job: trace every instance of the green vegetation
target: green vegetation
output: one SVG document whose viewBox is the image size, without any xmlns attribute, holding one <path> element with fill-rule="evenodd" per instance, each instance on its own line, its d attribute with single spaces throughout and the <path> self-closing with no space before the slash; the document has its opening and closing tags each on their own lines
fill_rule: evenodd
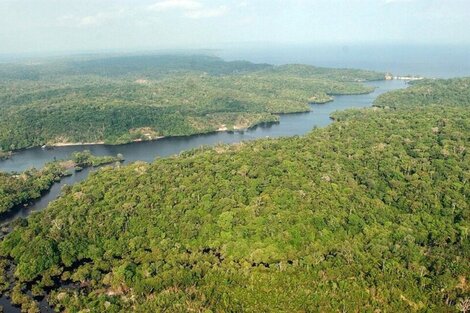
<svg viewBox="0 0 470 313">
<path fill-rule="evenodd" d="M 450 80 L 433 80 L 417 81 L 411 82 L 413 88 L 406 89 L 397 91 L 393 93 L 387 93 L 380 96 L 374 104 L 375 106 L 383 108 L 401 108 L 405 105 L 409 106 L 420 107 L 433 105 L 433 107 L 440 105 L 453 106 L 463 106 L 467 107 L 470 102 L 470 83 L 468 78 L 458 78 Z"/>
<path fill-rule="evenodd" d="M 338 121 L 323 129 L 317 129 L 307 136 L 197 149 L 175 157 L 158 160 L 151 164 L 139 163 L 115 169 L 105 168 L 92 174 L 85 182 L 66 189 L 61 197 L 42 212 L 31 216 L 4 239 L 0 246 L 0 253 L 16 266 L 14 300 L 30 308 L 32 299 L 25 294 L 30 288 L 35 296 L 48 292 L 48 301 L 60 311 L 78 312 L 86 308 L 92 312 L 301 312 L 305 311 L 344 312 L 456 312 L 459 304 L 470 297 L 469 239 L 470 191 L 470 109 L 470 78 L 453 80 L 420 82 L 405 91 L 392 92 L 379 98 L 375 109 L 347 111 L 334 115 Z M 69 284 L 61 287 L 54 280 Z"/>
<path fill-rule="evenodd" d="M 306 112 L 310 110 L 309 101 L 324 102 L 331 100 L 331 94 L 355 94 L 372 92 L 373 88 L 360 83 L 362 81 L 383 79 L 384 74 L 360 70 L 340 69 L 326 69 L 303 65 L 275 66 L 245 62 L 225 62 L 219 58 L 204 56 L 130 56 L 74 61 L 67 60 L 27 65 L 0 65 L 0 149 L 6 151 L 48 144 L 79 142 L 102 142 L 113 144 L 144 140 L 151 140 L 164 136 L 179 136 L 210 132 L 222 129 L 244 129 L 260 123 L 278 122 L 278 113 Z"/>
<path fill-rule="evenodd" d="M 71 160 L 63 161 L 56 161 L 48 163 L 44 168 L 39 170 L 34 168 L 25 171 L 21 173 L 10 173 L 0 172 L 0 213 L 6 212 L 10 210 L 14 207 L 21 204 L 25 204 L 32 200 L 39 198 L 43 192 L 49 190 L 53 183 L 59 181 L 63 177 L 69 174 L 68 170 L 72 168 L 82 168 L 92 166 L 98 166 L 122 161 L 124 157 L 120 156 L 115 157 L 109 156 L 94 156 L 89 151 L 85 150 L 86 151 L 73 153 Z"/>
<path fill-rule="evenodd" d="M 0 172 L 0 213 L 7 212 L 15 206 L 21 204 L 26 203 L 33 199 L 39 198 L 42 192 L 48 190 L 55 181 L 57 181 L 66 174 L 66 168 L 60 162 L 53 162 L 48 164 L 41 170 L 34 169 L 28 170 L 20 174 L 15 174 Z"/>
<path fill-rule="evenodd" d="M 75 164 L 75 166 L 82 167 L 87 167 L 91 166 L 95 167 L 103 165 L 117 162 L 121 162 L 124 160 L 122 155 L 118 154 L 116 157 L 112 156 L 94 156 L 89 150 L 85 150 L 81 152 L 74 152 L 71 159 Z"/>
</svg>

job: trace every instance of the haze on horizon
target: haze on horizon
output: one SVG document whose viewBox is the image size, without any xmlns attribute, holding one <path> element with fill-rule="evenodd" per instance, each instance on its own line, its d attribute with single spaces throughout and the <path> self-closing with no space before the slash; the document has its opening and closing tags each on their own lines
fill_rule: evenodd
<svg viewBox="0 0 470 313">
<path fill-rule="evenodd" d="M 242 43 L 268 42 L 273 43 L 399 43 L 438 44 L 470 44 L 470 1 L 464 0 L 268 0 L 251 1 L 221 0 L 6 0 L 0 0 L 0 54 L 114 50 L 214 48 Z"/>
</svg>

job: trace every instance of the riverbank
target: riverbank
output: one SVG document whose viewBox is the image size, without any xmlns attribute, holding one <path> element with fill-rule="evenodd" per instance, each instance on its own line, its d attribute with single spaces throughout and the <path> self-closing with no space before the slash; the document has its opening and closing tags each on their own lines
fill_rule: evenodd
<svg viewBox="0 0 470 313">
<path fill-rule="evenodd" d="M 127 144 L 133 142 L 154 141 L 166 138 L 166 136 L 156 136 L 158 137 L 153 137 L 145 139 L 137 139 L 127 142 L 115 144 L 109 143 L 104 142 L 106 141 L 88 142 L 81 142 L 63 143 L 65 142 L 59 143 L 47 144 L 46 147 L 63 147 L 78 146 L 99 145 L 114 145 Z M 33 148 L 35 147 L 29 147 L 31 148 L 26 148 L 28 149 Z"/>
<path fill-rule="evenodd" d="M 103 141 L 100 141 L 96 142 L 84 142 L 66 143 L 56 143 L 44 145 L 47 147 L 61 147 L 74 146 L 93 145 L 101 145 L 106 143 Z"/>
<path fill-rule="evenodd" d="M 47 150 L 36 148 L 20 151 L 13 159 L 0 162 L 0 166 L 11 166 L 8 169 L 17 170 L 25 166 L 36 164 L 55 158 L 64 158 L 74 152 L 80 151 L 84 148 L 89 149 L 95 155 L 116 155 L 120 152 L 126 156 L 126 162 L 141 160 L 150 162 L 159 156 L 168 156 L 199 147 L 221 143 L 236 143 L 242 141 L 268 137 L 272 138 L 286 136 L 302 135 L 310 132 L 312 128 L 325 126 L 331 123 L 330 116 L 334 111 L 355 108 L 370 107 L 377 96 L 387 91 L 405 87 L 403 82 L 375 82 L 370 85 L 377 87 L 371 94 L 335 97 L 334 101 L 327 105 L 314 106 L 312 111 L 298 114 L 280 114 L 281 123 L 276 123 L 257 125 L 243 131 L 233 131 L 227 130 L 215 131 L 208 134 L 203 134 L 181 137 L 170 137 L 151 142 L 141 142 L 115 146 L 103 145 L 79 146 L 68 146 Z M 8 217 L 11 225 L 32 213 L 39 211 L 45 208 L 60 195 L 62 187 L 83 181 L 89 174 L 90 170 L 86 169 L 81 172 L 76 172 L 71 176 L 63 178 L 60 183 L 54 184 L 49 192 L 37 202 L 17 214 Z M 1 298 L 2 303 L 10 303 L 6 297 Z"/>
<path fill-rule="evenodd" d="M 176 276 L 180 286 L 195 286 L 213 297 L 214 278 L 226 271 L 232 274 L 217 281 L 218 295 L 226 294 L 233 287 L 224 285 L 225 280 L 244 279 L 259 283 L 259 275 L 279 273 L 280 277 L 265 281 L 264 296 L 247 304 L 265 301 L 264 308 L 273 307 L 269 298 L 273 290 L 281 290 L 288 280 L 291 293 L 283 302 L 287 311 L 297 309 L 289 305 L 291 298 L 299 302 L 298 308 L 305 308 L 305 296 L 298 297 L 295 287 L 310 285 L 312 274 L 327 269 L 340 274 L 335 283 L 341 284 L 359 269 L 364 285 L 372 284 L 389 295 L 386 302 L 377 304 L 374 298 L 361 298 L 365 306 L 389 304 L 392 311 L 406 311 L 408 304 L 403 302 L 396 305 L 396 296 L 387 293 L 391 286 L 398 286 L 397 294 L 415 295 L 411 300 L 423 299 L 423 306 L 440 311 L 448 307 L 445 296 L 453 295 L 452 304 L 467 296 L 457 284 L 465 274 L 461 216 L 469 206 L 465 203 L 465 179 L 458 170 L 467 168 L 461 147 L 470 129 L 462 126 L 470 112 L 465 110 L 465 94 L 453 93 L 454 90 L 465 90 L 466 79 L 456 85 L 440 82 L 430 88 L 426 84 L 414 86 L 411 92 L 401 91 L 381 97 L 377 104 L 387 99 L 389 110 L 344 110 L 347 120 L 318 129 L 305 136 L 197 149 L 149 164 L 141 163 L 103 171 L 63 194 L 43 212 L 31 218 L 2 242 L 2 255 L 14 259 L 16 282 L 31 282 L 33 292 L 45 294 L 57 310 L 77 311 L 87 307 L 101 312 L 110 307 L 105 301 L 116 304 L 115 311 L 137 310 L 135 306 L 159 299 L 150 306 L 141 306 L 141 311 L 147 311 L 168 300 L 168 288 L 173 288 Z M 412 283 L 420 264 L 432 270 L 435 259 L 444 255 L 449 256 L 442 264 L 456 263 L 454 275 L 443 275 L 439 268 L 429 272 L 428 286 L 400 285 L 404 272 Z M 398 252 L 395 246 L 408 231 L 396 236 L 396 230 L 405 225 L 414 225 L 421 221 L 411 236 L 420 239 L 411 250 L 408 245 Z M 76 292 L 57 286 L 51 292 L 45 284 L 54 276 L 67 285 L 71 279 L 91 288 Z M 453 215 L 435 213 L 436 225 L 444 225 L 446 231 L 436 237 L 427 218 L 436 205 L 447 213 L 455 209 Z M 344 308 L 341 304 L 344 297 L 334 285 L 324 293 L 322 306 L 327 306 L 332 295 L 337 296 L 338 304 L 332 311 Z M 375 271 L 369 265 L 382 262 L 384 242 L 390 262 L 385 264 L 386 276 L 380 268 Z M 408 262 L 424 244 L 419 264 L 410 267 Z M 350 241 L 359 258 L 351 257 L 341 244 Z M 249 299 L 254 293 L 236 291 L 231 299 Z M 405 170 L 423 162 L 419 177 Z M 431 131 L 442 119 L 446 120 L 446 131 Z M 356 299 L 354 281 L 342 291 L 354 290 L 347 296 Z M 451 286 L 435 297 L 434 286 Z M 323 223 L 333 213 L 333 221 L 344 221 L 343 225 Z M 303 241 L 297 238 L 299 231 L 314 236 Z M 266 225 L 281 236 L 266 236 Z M 317 247 L 326 247 L 312 259 L 311 250 Z M 445 197 L 450 191 L 455 199 L 455 208 Z M 320 287 L 330 285 L 332 277 L 325 277 Z M 421 149 L 410 155 L 410 144 Z M 448 144 L 446 151 L 439 149 L 442 140 Z M 241 291 L 246 290 L 246 282 L 237 284 Z M 267 238 L 261 245 L 267 248 L 260 252 L 260 238 Z M 164 257 L 155 265 L 155 253 Z M 318 237 L 322 239 L 312 248 L 312 240 Z M 317 236 L 327 225 L 326 236 Z M 400 166 L 405 169 L 401 175 L 395 175 Z M 388 235 L 375 242 L 378 233 Z M 174 245 L 182 242 L 188 244 L 180 249 Z M 399 194 L 393 200 L 388 196 L 394 192 Z M 386 225 L 379 232 L 368 231 Z M 154 238 L 163 238 L 155 247 Z M 421 97 L 427 90 L 432 97 Z M 376 164 L 392 165 L 384 169 Z M 28 240 L 34 231 L 34 241 Z M 212 306 L 215 311 L 225 308 Z M 364 250 L 372 255 L 364 257 Z M 205 303 L 205 293 L 200 303 Z M 417 184 L 426 188 L 416 189 Z"/>
<path fill-rule="evenodd" d="M 10 158 L 12 156 L 13 152 L 9 151 L 3 152 L 5 151 L 0 151 L 0 160 L 4 160 Z"/>
<path fill-rule="evenodd" d="M 304 113 L 310 112 L 311 110 L 301 111 L 281 113 L 272 113 L 273 117 L 271 121 L 261 121 L 246 125 L 234 125 L 229 128 L 226 124 L 221 124 L 218 128 L 187 135 L 158 136 L 156 137 L 142 139 L 142 138 L 137 139 L 126 142 L 112 143 L 102 141 L 92 142 L 77 142 L 67 143 L 63 142 L 59 143 L 53 143 L 41 146 L 33 146 L 12 151 L 8 151 L 9 159 L 20 153 L 40 148 L 43 150 L 50 150 L 55 148 L 78 147 L 87 148 L 91 146 L 103 146 L 114 147 L 143 143 L 155 142 L 164 139 L 187 138 L 198 136 L 208 135 L 223 132 L 231 133 L 236 132 L 243 132 L 261 126 L 276 124 L 278 124 L 280 119 L 279 116 L 286 115 Z M 8 159 L 6 158 L 2 160 Z"/>
<path fill-rule="evenodd" d="M 52 185 L 63 177 L 69 175 L 68 170 L 73 166 L 73 162 L 63 161 L 56 161 L 47 164 L 45 167 L 39 170 L 33 168 L 20 173 L 0 173 L 0 190 L 2 190 L 2 196 L 0 200 L 0 221 L 1 219 L 1 214 L 6 213 L 18 206 L 22 206 L 33 200 L 41 197 L 43 193 L 49 189 Z"/>
<path fill-rule="evenodd" d="M 357 95 L 344 95 L 336 96 L 333 102 L 323 105 L 312 105 L 309 111 L 300 113 L 276 114 L 277 122 L 269 123 L 259 123 L 248 128 L 244 129 L 230 130 L 230 124 L 225 124 L 228 130 L 219 130 L 215 129 L 204 133 L 181 136 L 169 136 L 150 141 L 133 142 L 115 145 L 104 144 L 54 147 L 50 149 L 42 149 L 38 147 L 19 150 L 9 159 L 0 161 L 0 171 L 9 172 L 20 172 L 32 167 L 40 168 L 55 159 L 67 159 L 71 153 L 88 149 L 95 155 L 99 156 L 123 154 L 126 158 L 125 162 L 142 161 L 151 162 L 157 157 L 164 157 L 180 153 L 181 151 L 196 148 L 203 145 L 213 145 L 221 143 L 234 143 L 242 141 L 268 137 L 272 138 L 288 136 L 302 135 L 310 132 L 312 128 L 325 126 L 331 123 L 330 116 L 334 111 L 355 108 L 369 107 L 377 96 L 388 91 L 408 87 L 404 81 L 392 80 L 390 81 L 379 81 L 364 83 L 374 89 L 372 93 Z"/>
<path fill-rule="evenodd" d="M 55 161 L 46 164 L 44 168 L 38 169 L 32 168 L 20 173 L 0 173 L 0 189 L 4 194 L 0 200 L 0 221 L 2 221 L 2 216 L 9 213 L 13 210 L 28 206 L 37 199 L 41 198 L 51 188 L 53 184 L 59 182 L 64 177 L 72 175 L 71 171 L 80 171 L 88 167 L 96 167 L 117 162 L 124 162 L 123 155 L 114 156 L 94 156 L 88 151 L 83 152 L 76 152 L 71 155 L 70 159 Z"/>
</svg>

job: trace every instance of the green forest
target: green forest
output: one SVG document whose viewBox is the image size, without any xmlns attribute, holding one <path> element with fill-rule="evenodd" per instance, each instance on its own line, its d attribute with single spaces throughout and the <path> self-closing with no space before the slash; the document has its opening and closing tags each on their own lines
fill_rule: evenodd
<svg viewBox="0 0 470 313">
<path fill-rule="evenodd" d="M 43 192 L 49 190 L 53 183 L 59 181 L 62 177 L 70 175 L 70 169 L 80 170 L 86 167 L 94 166 L 95 167 L 116 162 L 123 162 L 123 156 L 95 156 L 86 150 L 82 152 L 76 152 L 72 154 L 69 160 L 60 160 L 48 163 L 41 169 L 32 168 L 20 173 L 12 173 L 0 172 L 0 214 L 9 211 L 18 205 L 28 203 L 32 200 L 39 198 Z"/>
<path fill-rule="evenodd" d="M 47 164 L 42 170 L 34 169 L 30 169 L 18 174 L 0 172 L 0 213 L 7 212 L 17 205 L 21 204 L 25 204 L 32 200 L 40 197 L 41 193 L 49 189 L 53 183 L 57 181 L 67 173 L 65 166 L 56 162 Z"/>
<path fill-rule="evenodd" d="M 29 312 L 37 312 L 37 304 L 32 296 L 46 295 L 57 311 L 72 312 L 420 312 L 463 312 L 464 302 L 470 298 L 469 238 L 470 192 L 470 78 L 445 80 L 426 80 L 415 83 L 407 89 L 384 94 L 377 99 L 374 108 L 334 113 L 335 122 L 326 128 L 316 129 L 306 136 L 199 148 L 174 157 L 159 159 L 150 164 L 139 162 L 118 168 L 104 168 L 92 174 L 86 181 L 63 190 L 63 195 L 45 210 L 22 221 L 0 244 L 1 289 L 10 293 L 13 301 Z M 297 82 L 303 79 L 294 66 L 282 69 L 267 69 L 270 78 L 287 75 Z M 236 78 L 221 76 L 215 83 L 224 84 Z M 265 72 L 249 76 L 261 84 Z"/>
<path fill-rule="evenodd" d="M 207 56 L 180 56 L 150 55 L 97 58 L 46 60 L 22 64 L 0 64 L 0 156 L 6 152 L 36 146 L 80 142 L 90 142 L 114 144 L 157 139 L 163 136 L 180 136 L 224 130 L 244 129 L 262 123 L 270 123 L 279 121 L 278 113 L 306 112 L 311 109 L 309 103 L 324 103 L 332 100 L 333 95 L 370 93 L 374 89 L 360 82 L 384 79 L 384 73 L 349 69 L 329 69 L 303 65 L 292 65 L 276 66 L 243 62 L 226 62 L 219 58 Z"/>
</svg>

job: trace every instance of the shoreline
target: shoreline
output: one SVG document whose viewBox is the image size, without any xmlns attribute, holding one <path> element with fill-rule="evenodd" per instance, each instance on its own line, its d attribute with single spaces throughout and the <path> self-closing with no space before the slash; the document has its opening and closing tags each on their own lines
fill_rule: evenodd
<svg viewBox="0 0 470 313">
<path fill-rule="evenodd" d="M 97 145 L 110 146 L 118 146 L 131 144 L 136 143 L 154 142 L 162 139 L 171 138 L 176 138 L 198 136 L 211 134 L 221 132 L 225 132 L 229 133 L 236 132 L 241 132 L 249 130 L 263 125 L 270 124 L 276 124 L 280 123 L 279 119 L 278 121 L 262 122 L 256 123 L 245 128 L 225 129 L 221 127 L 210 131 L 203 132 L 186 135 L 182 135 L 160 136 L 150 139 L 144 139 L 146 140 L 138 139 L 127 142 L 112 144 L 114 143 L 107 143 L 102 141 L 94 142 L 84 142 L 64 143 L 60 143 L 50 144 L 42 146 L 38 145 L 11 151 L 8 151 L 11 153 L 10 157 L 14 157 L 15 154 L 24 151 L 37 148 L 41 148 L 46 150 L 56 148 L 87 146 Z M 307 113 L 311 111 L 312 110 L 307 111 L 296 112 L 278 113 L 271 113 L 274 115 L 278 116 L 282 115 L 299 114 Z M 8 159 L 1 160 L 0 158 L 0 162 Z"/>
<path fill-rule="evenodd" d="M 46 188 L 40 191 L 40 195 L 37 197 L 33 197 L 21 202 L 14 205 L 5 211 L 0 212 L 0 241 L 6 233 L 3 229 L 7 224 L 11 223 L 11 221 L 4 221 L 10 216 L 14 216 L 19 209 L 29 208 L 33 205 L 45 195 L 49 193 L 54 184 L 59 183 L 65 178 L 72 176 L 77 173 L 85 169 L 95 168 L 99 168 L 110 165 L 116 162 L 123 163 L 125 158 L 111 157 L 114 158 L 95 165 L 92 163 L 80 164 L 72 160 L 73 159 L 55 161 L 56 164 L 62 168 L 56 179 Z M 110 157 L 112 156 L 102 156 L 105 157 Z M 44 170 L 45 168 L 40 169 Z"/>
<path fill-rule="evenodd" d="M 47 148 L 48 147 L 60 147 L 75 146 L 94 145 L 103 145 L 106 143 L 102 141 L 98 141 L 100 142 L 83 142 L 65 143 L 59 143 L 49 144 L 43 145 Z M 33 146 L 32 148 L 34 148 Z"/>
<path fill-rule="evenodd" d="M 185 135 L 180 135 L 160 136 L 150 139 L 138 139 L 127 142 L 119 143 L 107 143 L 103 141 L 91 142 L 83 142 L 61 143 L 46 144 L 42 146 L 41 145 L 18 149 L 19 150 L 8 151 L 10 157 L 6 159 L 0 159 L 0 162 L 15 156 L 13 155 L 19 152 L 36 148 L 41 148 L 45 149 L 52 148 L 70 147 L 100 145 L 106 145 L 113 146 L 126 145 L 134 143 L 140 143 L 156 141 L 167 138 L 189 137 L 203 135 L 220 132 L 241 132 L 252 129 L 261 125 L 272 124 L 276 124 L 280 123 L 280 119 L 276 121 L 264 122 L 256 123 L 245 128 L 233 129 L 229 129 L 226 127 L 222 127 L 209 131 Z M 373 91 L 347 94 L 328 94 L 333 97 L 333 99 L 323 103 L 306 102 L 309 106 L 322 105 L 326 105 L 334 102 L 334 96 L 358 96 L 373 93 L 377 87 L 374 87 Z M 281 118 L 282 115 L 301 114 L 309 113 L 313 110 L 310 108 L 304 111 L 284 112 L 278 112 L 270 113 Z M 376 82 L 385 81 L 385 78 L 380 80 L 363 81 L 364 84 Z"/>
<path fill-rule="evenodd" d="M 168 137 L 166 136 L 160 136 L 153 138 L 144 140 L 140 139 L 133 140 L 128 142 L 114 144 L 103 142 L 105 141 L 89 142 L 81 142 L 63 143 L 59 143 L 49 144 L 45 145 L 45 148 L 63 147 L 76 146 L 100 145 L 108 145 L 112 146 L 123 145 L 131 143 L 145 142 L 150 141 L 154 141 L 162 139 Z M 13 153 L 19 151 L 31 149 L 39 147 L 40 146 L 34 146 L 27 148 L 13 151 Z"/>
</svg>

